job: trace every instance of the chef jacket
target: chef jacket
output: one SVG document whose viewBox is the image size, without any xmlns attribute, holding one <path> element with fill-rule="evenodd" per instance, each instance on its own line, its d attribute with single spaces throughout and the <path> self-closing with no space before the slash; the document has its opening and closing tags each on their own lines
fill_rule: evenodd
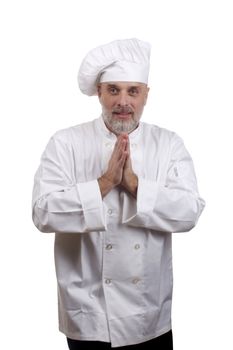
<svg viewBox="0 0 233 350">
<path fill-rule="evenodd" d="M 204 207 L 204 200 L 199 197 L 192 160 L 180 137 L 173 132 L 142 122 L 129 136 L 133 171 L 138 175 L 138 187 L 136 199 L 120 186 L 113 189 L 102 199 L 97 179 L 105 172 L 117 137 L 107 129 L 101 116 L 93 121 L 58 131 L 50 140 L 42 156 L 40 165 L 35 176 L 33 195 L 33 220 L 38 229 L 43 232 L 55 232 L 55 263 L 58 286 L 59 328 L 67 337 L 74 339 L 111 342 L 112 347 L 124 346 L 143 342 L 163 334 L 171 329 L 171 311 L 173 276 L 172 267 L 171 233 L 188 231 L 194 227 Z"/>
</svg>

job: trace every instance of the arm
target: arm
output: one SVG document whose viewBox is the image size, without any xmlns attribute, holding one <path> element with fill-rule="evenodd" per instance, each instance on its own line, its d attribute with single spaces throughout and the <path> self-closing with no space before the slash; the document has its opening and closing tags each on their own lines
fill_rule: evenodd
<svg viewBox="0 0 233 350">
<path fill-rule="evenodd" d="M 137 200 L 132 200 L 132 198 L 124 194 L 123 213 L 123 223 L 132 226 L 143 227 L 159 231 L 174 232 L 188 231 L 194 227 L 204 207 L 205 203 L 198 193 L 195 174 L 191 157 L 185 148 L 180 138 L 176 137 L 173 143 L 169 163 L 164 181 L 148 180 L 139 176 L 138 183 Z"/>
<path fill-rule="evenodd" d="M 39 230 L 43 232 L 86 232 L 98 230 L 105 230 L 105 220 L 104 209 L 100 191 L 97 180 L 81 183 L 76 183 L 74 175 L 71 152 L 65 141 L 55 135 L 50 141 L 47 146 L 45 151 L 42 156 L 40 166 L 35 176 L 33 195 L 33 210 L 32 215 L 34 223 Z"/>
</svg>

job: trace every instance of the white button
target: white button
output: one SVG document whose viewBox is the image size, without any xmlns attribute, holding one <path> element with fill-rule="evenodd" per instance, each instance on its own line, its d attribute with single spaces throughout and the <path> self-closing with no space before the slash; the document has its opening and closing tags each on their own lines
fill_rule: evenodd
<svg viewBox="0 0 233 350">
<path fill-rule="evenodd" d="M 111 244 L 107 244 L 106 247 L 107 250 L 111 250 L 112 249 L 112 245 Z"/>
<path fill-rule="evenodd" d="M 112 209 L 108 209 L 108 214 L 111 215 L 113 211 Z"/>
<path fill-rule="evenodd" d="M 139 278 L 134 278 L 132 281 L 133 284 L 137 284 L 140 280 Z"/>
<path fill-rule="evenodd" d="M 140 244 L 135 244 L 134 248 L 136 249 L 136 250 L 140 248 Z"/>
<path fill-rule="evenodd" d="M 108 284 L 112 283 L 111 282 L 111 279 L 105 279 L 105 283 Z"/>
<path fill-rule="evenodd" d="M 174 172 L 176 177 L 178 177 L 178 172 L 177 167 L 174 167 Z"/>
</svg>

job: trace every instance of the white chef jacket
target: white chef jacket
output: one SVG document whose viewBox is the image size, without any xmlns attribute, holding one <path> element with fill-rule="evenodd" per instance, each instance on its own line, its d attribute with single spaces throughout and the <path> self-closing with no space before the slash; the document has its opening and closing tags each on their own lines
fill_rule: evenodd
<svg viewBox="0 0 233 350">
<path fill-rule="evenodd" d="M 38 229 L 43 232 L 55 232 L 55 261 L 58 286 L 59 328 L 68 338 L 111 342 L 112 347 L 124 346 L 143 342 L 163 334 L 171 329 L 171 309 L 173 276 L 172 267 L 171 232 L 188 231 L 194 227 L 204 207 L 204 201 L 199 197 L 192 160 L 181 139 L 173 132 L 143 122 L 129 135 L 133 170 L 138 176 L 137 200 L 120 187 L 116 187 L 102 199 L 97 179 L 105 172 L 117 137 L 108 130 L 101 117 L 93 121 L 57 132 L 50 140 L 42 156 L 40 166 L 35 176 L 33 195 L 33 220 Z"/>
</svg>

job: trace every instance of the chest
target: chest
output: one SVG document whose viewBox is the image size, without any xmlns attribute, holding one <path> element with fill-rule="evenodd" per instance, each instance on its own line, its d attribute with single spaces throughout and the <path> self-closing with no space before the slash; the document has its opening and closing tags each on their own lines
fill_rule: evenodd
<svg viewBox="0 0 233 350">
<path fill-rule="evenodd" d="M 106 171 L 115 145 L 115 139 L 100 138 L 94 137 L 87 140 L 83 139 L 79 139 L 73 142 L 71 151 L 72 155 L 72 164 L 73 172 L 75 175 L 75 182 L 81 182 L 90 181 L 99 177 Z M 170 155 L 169 146 L 152 138 L 142 138 L 130 141 L 130 149 L 132 165 L 134 172 L 139 176 L 149 180 L 165 183 L 169 165 Z"/>
</svg>

